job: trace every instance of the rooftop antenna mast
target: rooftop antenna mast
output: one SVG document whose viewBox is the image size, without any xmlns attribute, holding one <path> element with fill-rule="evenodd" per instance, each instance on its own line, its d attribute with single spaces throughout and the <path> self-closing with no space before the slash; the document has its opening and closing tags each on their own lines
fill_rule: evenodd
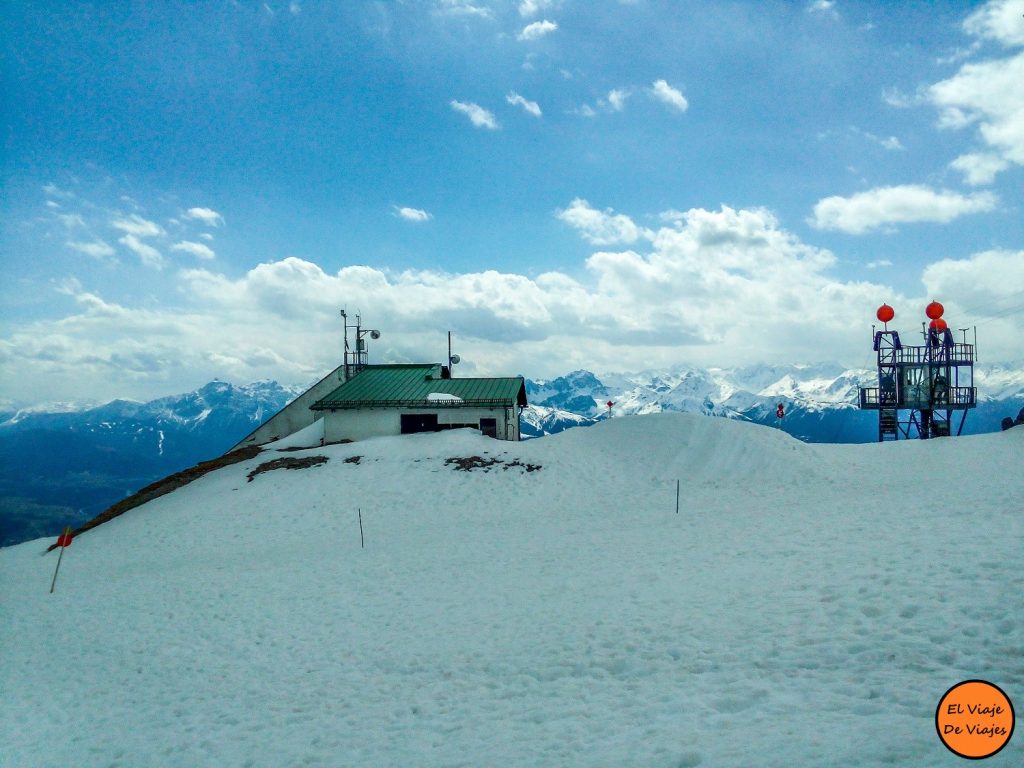
<svg viewBox="0 0 1024 768">
<path fill-rule="evenodd" d="M 461 357 L 457 354 L 452 354 L 451 339 L 451 331 L 448 331 L 448 370 L 450 378 L 454 378 L 454 365 L 461 362 Z"/>
<path fill-rule="evenodd" d="M 347 380 L 356 374 L 368 365 L 368 352 L 365 339 L 366 334 L 375 340 L 380 338 L 381 332 L 376 329 L 366 329 L 362 327 L 361 314 L 357 312 L 355 316 L 355 349 L 350 348 L 348 336 L 349 329 L 348 316 L 345 309 L 341 309 L 340 313 L 344 324 L 344 363 L 345 379 Z"/>
</svg>

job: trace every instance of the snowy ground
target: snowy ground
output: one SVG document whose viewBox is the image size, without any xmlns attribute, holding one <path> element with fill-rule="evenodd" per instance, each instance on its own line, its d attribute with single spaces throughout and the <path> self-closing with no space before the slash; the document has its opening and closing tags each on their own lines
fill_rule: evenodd
<svg viewBox="0 0 1024 768">
<path fill-rule="evenodd" d="M 804 445 L 775 430 L 720 419 L 668 414 L 617 420 L 521 444 L 499 443 L 467 431 L 380 439 L 277 456 L 328 455 L 322 466 L 245 476 L 270 454 L 216 472 L 78 538 L 65 555 L 55 595 L 47 594 L 56 558 L 40 540 L 0 550 L 0 760 L 4 766 L 641 766 L 961 766 L 935 736 L 934 709 L 949 686 L 968 677 L 992 680 L 1024 711 L 1024 526 L 1022 522 L 1024 427 L 993 435 L 882 445 Z M 1023 727 L 986 766 L 1024 765 Z M 488 472 L 455 470 L 446 457 L 501 458 Z M 367 547 L 361 551 L 356 508 L 362 509 Z M 675 514 L 675 479 L 682 479 L 681 513 Z"/>
</svg>

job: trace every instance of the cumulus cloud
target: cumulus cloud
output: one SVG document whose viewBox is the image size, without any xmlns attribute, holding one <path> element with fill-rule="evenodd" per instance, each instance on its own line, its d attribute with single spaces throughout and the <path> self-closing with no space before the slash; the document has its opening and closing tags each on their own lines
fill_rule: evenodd
<svg viewBox="0 0 1024 768">
<path fill-rule="evenodd" d="M 578 198 L 573 200 L 567 208 L 557 212 L 557 217 L 577 230 L 584 239 L 595 245 L 633 244 L 648 232 L 637 225 L 627 215 L 615 214 L 610 208 L 603 211 L 594 208 L 584 199 Z"/>
<path fill-rule="evenodd" d="M 653 83 L 649 91 L 652 97 L 659 101 L 680 112 L 685 112 L 688 108 L 688 102 L 681 92 L 677 89 L 671 86 L 663 79 L 659 79 Z"/>
<path fill-rule="evenodd" d="M 493 113 L 474 103 L 470 102 L 461 102 L 453 99 L 450 103 L 452 109 L 467 116 L 475 127 L 483 128 L 491 130 L 495 130 L 500 127 Z"/>
<path fill-rule="evenodd" d="M 865 265 L 867 269 L 876 269 L 881 268 L 888 267 L 892 266 L 892 261 L 888 259 L 880 259 L 869 262 Z"/>
<path fill-rule="evenodd" d="M 974 127 L 984 149 L 964 154 L 953 161 L 953 167 L 963 173 L 966 182 L 975 185 L 992 183 L 996 174 L 1012 165 L 1024 165 L 1024 51 L 1011 58 L 964 64 L 955 76 L 931 86 L 927 91 L 930 102 L 939 109 L 939 125 L 953 130 Z"/>
<path fill-rule="evenodd" d="M 215 252 L 210 248 L 204 244 L 191 241 L 181 241 L 171 246 L 171 250 L 175 251 L 188 253 L 200 259 L 207 260 L 215 259 Z"/>
<path fill-rule="evenodd" d="M 127 234 L 120 238 L 119 242 L 138 256 L 143 265 L 156 269 L 162 269 L 164 262 L 163 256 L 157 249 L 142 241 L 134 234 Z"/>
<path fill-rule="evenodd" d="M 157 223 L 147 220 L 136 214 L 132 214 L 127 216 L 119 216 L 114 218 L 111 222 L 112 227 L 126 233 L 134 239 L 146 237 L 156 237 L 165 234 L 164 230 Z"/>
<path fill-rule="evenodd" d="M 202 384 L 216 376 L 241 382 L 267 377 L 288 382 L 312 381 L 341 362 L 338 306 L 357 306 L 385 334 L 369 348 L 372 362 L 442 360 L 445 329 L 455 332 L 467 375 L 554 375 L 579 366 L 599 371 L 648 368 L 688 361 L 698 365 L 729 365 L 765 361 L 794 361 L 832 357 L 859 364 L 865 355 L 863 336 L 882 297 L 897 308 L 910 302 L 890 286 L 834 278 L 835 257 L 782 228 L 770 211 L 729 209 L 666 211 L 655 230 L 641 230 L 626 216 L 596 209 L 579 199 L 561 213 L 586 241 L 607 240 L 572 273 L 550 272 L 531 277 L 491 270 L 454 274 L 431 270 L 391 271 L 351 265 L 332 273 L 311 262 L 292 257 L 255 266 L 241 275 L 228 276 L 203 265 L 177 272 L 179 306 L 119 305 L 71 281 L 62 288 L 75 299 L 76 308 L 62 320 L 32 321 L 4 329 L 0 370 L 4 396 L 13 395 L 19 382 L 32 382 L 31 398 L 61 398 L 68 381 L 85 396 L 155 396 Z M 925 285 L 948 306 L 967 301 L 962 291 L 980 274 L 1006 277 L 968 290 L 993 292 L 1021 283 L 1021 253 L 992 252 L 959 262 L 941 262 L 926 271 Z M 987 345 L 993 358 L 1017 343 L 1016 335 L 997 336 L 986 330 Z"/>
<path fill-rule="evenodd" d="M 108 259 L 115 256 L 115 249 L 103 240 L 96 240 L 89 242 L 80 242 L 70 241 L 66 244 L 73 249 L 98 260 Z"/>
<path fill-rule="evenodd" d="M 513 106 L 518 106 L 528 113 L 537 117 L 541 117 L 542 113 L 541 109 L 537 102 L 528 100 L 519 94 L 513 91 L 506 96 L 506 101 Z"/>
<path fill-rule="evenodd" d="M 945 259 L 929 265 L 924 271 L 922 278 L 928 292 L 935 295 L 944 295 L 955 291 L 969 303 L 980 305 L 990 301 L 996 303 L 1011 296 L 1019 298 L 1024 281 L 1024 250 L 997 250 L 978 253 L 966 259 Z"/>
<path fill-rule="evenodd" d="M 939 126 L 951 130 L 974 128 L 980 144 L 978 148 L 955 159 L 950 166 L 963 174 L 965 182 L 972 185 L 991 184 L 999 173 L 1015 165 L 1024 165 L 1024 50 L 1008 57 L 965 63 L 954 76 L 932 85 L 924 91 L 924 98 L 939 110 Z M 1008 48 L 1024 47 L 1024 0 L 992 0 L 967 17 L 963 26 L 965 31 L 976 38 L 976 44 L 969 49 L 968 54 L 976 53 L 980 41 L 994 41 Z"/>
<path fill-rule="evenodd" d="M 538 39 L 551 33 L 558 29 L 557 23 L 549 20 L 545 20 L 532 23 L 523 28 L 517 36 L 520 41 L 530 41 Z"/>
<path fill-rule="evenodd" d="M 936 191 L 923 185 L 905 185 L 877 188 L 848 197 L 834 196 L 822 199 L 814 206 L 814 216 L 808 222 L 817 229 L 842 231 L 851 234 L 860 234 L 897 224 L 924 222 L 946 223 L 964 215 L 992 210 L 998 202 L 996 197 L 989 193 L 977 193 L 965 196 L 951 191 Z"/>
<path fill-rule="evenodd" d="M 964 22 L 963 27 L 967 33 L 979 38 L 994 40 L 1006 46 L 1024 46 L 1024 25 L 1021 20 L 1024 15 L 1024 3 L 1020 0 L 992 0 L 969 16 Z"/>
<path fill-rule="evenodd" d="M 201 207 L 194 207 L 187 210 L 183 217 L 199 221 L 209 226 L 221 226 L 224 222 L 223 215 L 209 208 Z"/>
<path fill-rule="evenodd" d="M 405 220 L 416 223 L 422 223 L 431 220 L 434 216 L 425 210 L 408 207 L 396 207 L 396 215 Z"/>
</svg>

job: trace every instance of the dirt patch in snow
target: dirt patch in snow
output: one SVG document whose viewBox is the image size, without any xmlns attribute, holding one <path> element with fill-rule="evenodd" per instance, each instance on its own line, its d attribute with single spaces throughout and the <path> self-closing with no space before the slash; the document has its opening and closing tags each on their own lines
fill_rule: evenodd
<svg viewBox="0 0 1024 768">
<path fill-rule="evenodd" d="M 543 465 L 535 464 L 525 464 L 516 459 L 507 463 L 497 458 L 486 458 L 478 456 L 471 456 L 467 457 L 453 457 L 445 460 L 445 466 L 452 466 L 455 470 L 470 471 L 481 469 L 486 472 L 496 465 L 501 465 L 503 470 L 507 470 L 511 468 L 520 468 L 528 472 L 532 472 L 541 469 Z"/>
<path fill-rule="evenodd" d="M 276 459 L 263 463 L 247 474 L 248 482 L 252 482 L 253 478 L 262 473 L 279 469 L 301 469 L 320 465 L 325 463 L 329 460 L 327 456 L 318 455 L 309 457 L 297 458 L 288 457 Z"/>
</svg>

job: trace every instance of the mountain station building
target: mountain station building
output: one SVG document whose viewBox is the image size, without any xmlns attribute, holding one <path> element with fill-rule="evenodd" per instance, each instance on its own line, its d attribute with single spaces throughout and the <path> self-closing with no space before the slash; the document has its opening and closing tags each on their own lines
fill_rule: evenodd
<svg viewBox="0 0 1024 768">
<path fill-rule="evenodd" d="M 449 367 L 438 363 L 423 364 L 365 365 L 356 368 L 341 366 L 297 398 L 230 450 L 282 440 L 305 447 L 326 443 L 361 440 L 377 436 L 408 434 L 458 428 L 472 428 L 496 439 L 515 441 L 520 440 L 520 415 L 527 402 L 524 377 L 490 378 L 451 378 Z"/>
</svg>

